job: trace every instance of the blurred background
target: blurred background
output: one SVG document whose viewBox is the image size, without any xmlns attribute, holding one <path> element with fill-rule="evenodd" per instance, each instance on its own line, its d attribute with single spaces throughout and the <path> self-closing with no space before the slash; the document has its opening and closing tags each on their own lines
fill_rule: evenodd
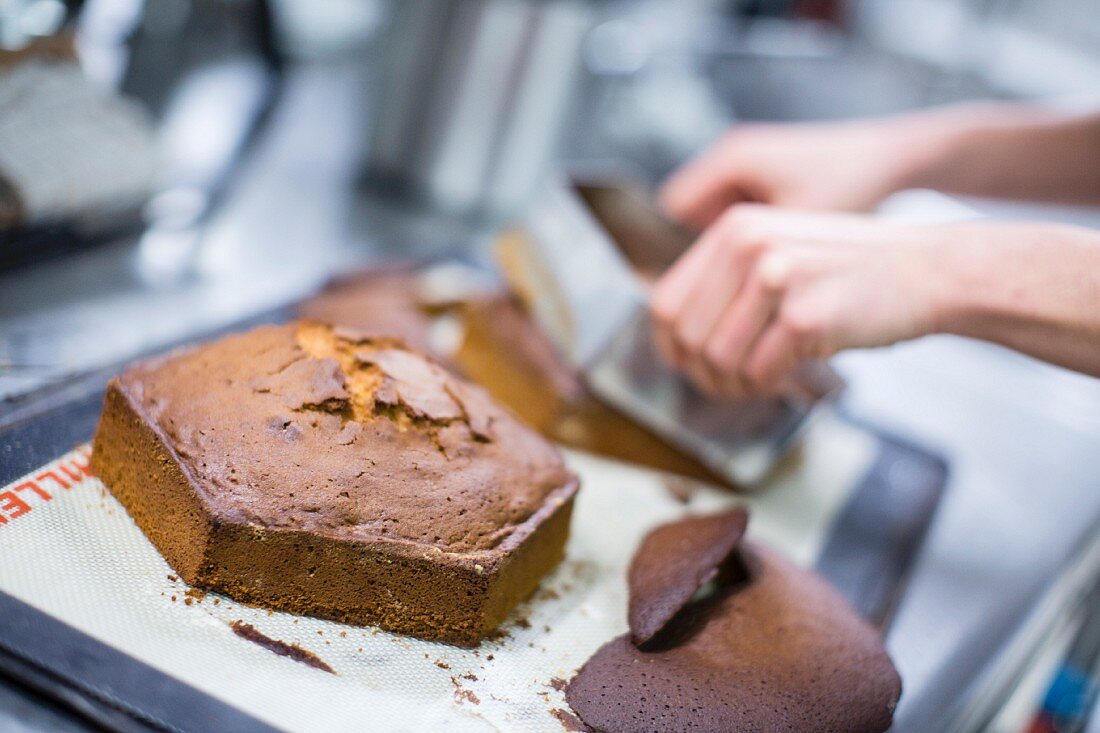
<svg viewBox="0 0 1100 733">
<path fill-rule="evenodd" d="M 0 0 L 0 401 L 10 414 L 66 380 L 296 303 L 337 277 L 383 263 L 449 258 L 485 266 L 498 233 L 518 224 L 543 190 L 567 174 L 626 179 L 649 189 L 737 121 L 842 119 L 976 99 L 1026 99 L 1072 110 L 1100 106 L 1100 4 L 1073 0 L 59 0 Z M 961 503 L 934 530 L 929 572 L 939 579 L 915 582 L 917 610 L 903 610 L 890 642 L 907 660 L 899 730 L 1018 730 L 1034 711 L 1072 634 L 1053 611 L 1034 622 L 1059 577 L 1081 554 L 1084 541 L 1096 537 L 1096 503 L 1062 507 L 1080 521 L 1056 550 L 1045 542 L 1067 520 L 1054 515 L 1009 557 L 1030 567 L 1019 581 L 1004 564 L 984 575 L 980 562 L 1005 551 L 993 538 L 963 563 L 951 554 L 990 509 L 979 501 Z M 886 424 L 918 433 L 955 458 L 961 481 L 968 481 L 965 444 L 990 429 L 982 398 L 1013 412 L 1019 434 L 1065 435 L 1076 447 L 1056 478 L 1038 457 L 1027 482 L 1013 489 L 1024 502 L 1049 481 L 1094 486 L 1096 445 L 1100 445 L 1100 390 L 1094 381 L 995 349 L 951 340 L 885 365 L 856 354 L 839 365 L 852 386 L 849 400 Z M 953 199 L 928 192 L 905 192 L 887 201 L 883 210 L 907 217 L 1028 216 L 1100 225 L 1098 211 Z M 894 399 L 911 375 L 962 390 L 957 415 Z M 966 607 L 972 583 L 980 593 L 1011 586 L 1009 598 Z M 959 608 L 970 626 L 939 636 L 940 619 Z M 1026 504 L 1013 504 L 1005 526 L 1030 520 Z M 961 677 L 942 673 L 962 662 Z M 996 380 L 999 396 L 981 395 Z"/>
<path fill-rule="evenodd" d="M 582 2 L 578 0 L 509 1 L 247 0 L 2 0 L 0 20 L 4 75 L 0 112 L 0 395 L 14 395 L 72 371 L 101 365 L 306 294 L 330 274 L 364 262 L 477 248 L 497 226 L 520 217 L 534 189 L 557 168 L 614 171 L 652 185 L 736 120 L 801 120 L 880 114 L 973 98 L 1039 98 L 1063 105 L 1087 105 L 1098 89 L 1100 14 L 1091 3 L 978 0 Z"/>
</svg>

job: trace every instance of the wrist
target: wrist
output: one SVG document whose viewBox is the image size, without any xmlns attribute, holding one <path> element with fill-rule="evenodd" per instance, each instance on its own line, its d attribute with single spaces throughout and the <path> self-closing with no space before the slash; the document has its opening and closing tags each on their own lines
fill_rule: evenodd
<svg viewBox="0 0 1100 733">
<path fill-rule="evenodd" d="M 885 142 L 884 159 L 891 162 L 886 177 L 890 194 L 900 190 L 919 188 L 939 189 L 943 187 L 947 169 L 967 148 L 967 140 L 972 134 L 973 123 L 967 124 L 957 119 L 938 119 L 944 115 L 930 114 L 883 121 L 883 135 Z"/>
<path fill-rule="evenodd" d="M 912 188 L 926 188 L 959 193 L 980 193 L 990 190 L 1005 174 L 1006 151 L 1017 143 L 1018 130 L 1049 121 L 1055 117 L 1050 111 L 1040 108 L 1007 103 L 976 103 L 934 109 L 880 121 L 890 142 L 886 158 L 893 161 L 892 182 L 893 190 Z"/>
<path fill-rule="evenodd" d="M 995 317 L 1000 306 L 1000 296 L 993 291 L 1003 283 L 997 282 L 993 249 L 979 236 L 972 236 L 967 225 L 929 228 L 934 238 L 924 246 L 927 302 L 924 334 L 941 333 L 977 337 L 982 329 L 981 324 L 991 317 Z"/>
<path fill-rule="evenodd" d="M 1080 312 L 1094 297 L 1097 282 L 1089 274 L 1100 270 L 1100 233 L 1074 226 L 1037 224 L 973 224 L 943 226 L 931 247 L 932 259 L 936 264 L 937 284 L 933 289 L 933 328 L 939 332 L 1009 343 L 1018 329 L 1057 327 L 1080 317 Z"/>
</svg>

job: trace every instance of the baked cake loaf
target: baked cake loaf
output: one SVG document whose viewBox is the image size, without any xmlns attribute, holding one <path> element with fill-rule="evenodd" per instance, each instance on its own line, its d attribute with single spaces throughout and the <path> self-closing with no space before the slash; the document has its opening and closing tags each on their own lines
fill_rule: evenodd
<svg viewBox="0 0 1100 733">
<path fill-rule="evenodd" d="M 452 376 L 437 363 L 393 339 L 373 337 L 308 322 L 259 329 L 132 366 L 111 382 L 94 443 L 92 467 L 170 564 L 189 584 L 269 607 L 469 646 L 493 630 L 562 558 L 577 482 L 554 447 L 493 402 L 484 390 Z"/>
</svg>

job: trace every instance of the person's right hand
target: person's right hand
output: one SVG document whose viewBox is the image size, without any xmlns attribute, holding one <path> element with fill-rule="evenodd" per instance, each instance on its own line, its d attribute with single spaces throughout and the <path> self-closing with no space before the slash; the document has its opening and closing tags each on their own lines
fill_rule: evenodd
<svg viewBox="0 0 1100 733">
<path fill-rule="evenodd" d="M 828 358 L 841 349 L 887 345 L 929 333 L 942 319 L 942 290 L 952 288 L 956 273 L 938 271 L 958 237 L 949 228 L 904 226 L 861 215 L 799 211 L 775 207 L 741 204 L 727 210 L 656 284 L 650 296 L 656 343 L 663 357 L 707 393 L 737 398 L 750 394 L 773 394 L 787 390 L 789 378 L 802 360 Z"/>
<path fill-rule="evenodd" d="M 899 188 L 910 164 L 909 153 L 895 120 L 870 120 L 842 123 L 802 124 L 738 124 L 714 145 L 672 175 L 661 191 L 661 203 L 669 215 L 701 231 L 707 227 L 727 208 L 736 203 L 764 203 L 788 208 L 847 211 L 869 211 L 883 198 Z"/>
<path fill-rule="evenodd" d="M 1051 224 L 977 221 L 938 225 L 902 224 L 860 215 L 795 211 L 773 207 L 738 205 L 718 219 L 655 286 L 650 297 L 657 345 L 667 360 L 708 392 L 735 398 L 751 393 L 772 394 L 783 391 L 793 371 L 802 360 L 829 357 L 841 349 L 885 346 L 938 331 L 989 340 L 1078 371 L 1100 376 L 1100 231 Z"/>
</svg>

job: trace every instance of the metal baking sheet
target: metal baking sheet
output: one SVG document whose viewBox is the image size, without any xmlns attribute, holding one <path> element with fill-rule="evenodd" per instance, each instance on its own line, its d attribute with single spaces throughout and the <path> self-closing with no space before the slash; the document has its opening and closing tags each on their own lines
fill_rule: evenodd
<svg viewBox="0 0 1100 733">
<path fill-rule="evenodd" d="M 63 689 L 79 698 L 113 699 L 151 729 L 200 730 L 194 720 L 165 720 L 165 700 L 176 694 L 206 696 L 215 710 L 250 717 L 286 730 L 384 730 L 533 731 L 558 729 L 567 710 L 559 688 L 602 642 L 625 630 L 625 568 L 641 536 L 652 526 L 690 511 L 705 511 L 745 501 L 753 513 L 749 534 L 784 550 L 802 564 L 820 566 L 860 608 L 883 621 L 889 610 L 876 600 L 881 594 L 871 576 L 897 587 L 891 563 L 913 553 L 913 532 L 890 531 L 880 515 L 872 523 L 875 536 L 859 541 L 859 522 L 853 523 L 853 506 L 884 505 L 890 491 L 874 478 L 885 455 L 888 474 L 903 475 L 875 434 L 834 417 L 812 431 L 766 492 L 749 498 L 573 451 L 567 459 L 583 479 L 566 560 L 506 622 L 501 636 L 471 650 L 240 605 L 225 597 L 191 590 L 179 579 L 98 480 L 83 473 L 88 448 L 84 445 L 24 474 L 0 490 L 1 592 L 41 613 L 44 627 L 62 621 L 92 643 L 179 682 L 176 692 L 161 689 L 154 698 L 139 689 L 100 688 L 111 681 L 110 675 L 85 675 Z M 248 623 L 268 638 L 308 650 L 334 670 L 330 673 L 279 655 L 234 633 L 233 623 Z M 16 656 L 35 657 L 49 641 L 25 623 L 19 635 L 0 617 L 0 636 Z M 58 406 L 54 418 L 70 415 L 88 431 L 96 411 L 72 412 Z M 0 434 L 6 439 L 32 433 L 33 420 Z M 51 673 L 62 678 L 74 671 L 54 668 Z M 838 528 L 852 539 L 839 542 Z"/>
<path fill-rule="evenodd" d="M 109 729 L 191 731 L 276 728 L 290 730 L 432 729 L 530 731 L 559 729 L 566 710 L 559 688 L 601 643 L 625 630 L 625 568 L 640 538 L 652 526 L 686 513 L 745 503 L 753 511 L 750 534 L 786 551 L 802 564 L 816 566 L 871 620 L 885 628 L 944 487 L 947 467 L 934 455 L 830 411 L 809 430 L 800 448 L 787 457 L 761 493 L 741 498 L 709 486 L 576 452 L 566 454 L 582 481 L 566 560 L 506 622 L 501 636 L 470 650 L 244 606 L 227 598 L 188 591 L 101 483 L 81 470 L 112 368 L 6 403 L 0 414 L 0 624 L 0 674 Z M 277 654 L 234 633 L 233 622 L 248 623 L 268 638 L 312 651 L 335 671 L 333 675 Z M 289 311 L 279 309 L 237 325 L 236 330 L 287 319 Z"/>
</svg>

